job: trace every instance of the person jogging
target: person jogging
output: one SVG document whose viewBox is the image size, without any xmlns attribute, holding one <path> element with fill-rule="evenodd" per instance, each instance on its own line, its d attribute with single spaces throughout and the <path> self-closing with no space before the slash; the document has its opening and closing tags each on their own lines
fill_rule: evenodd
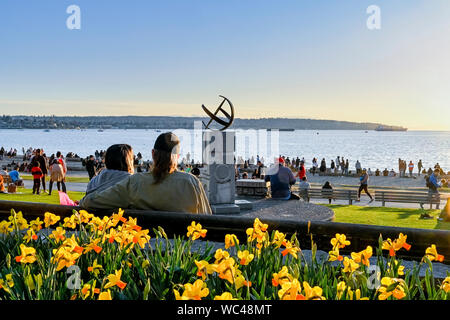
<svg viewBox="0 0 450 320">
<path fill-rule="evenodd" d="M 373 202 L 374 200 L 371 194 L 369 193 L 368 188 L 369 175 L 367 174 L 367 170 L 364 168 L 362 172 L 362 174 L 360 178 L 360 187 L 358 193 L 358 197 L 357 201 L 359 202 L 360 200 L 360 196 L 362 191 L 364 190 L 365 192 L 370 198 L 369 204 Z"/>
</svg>

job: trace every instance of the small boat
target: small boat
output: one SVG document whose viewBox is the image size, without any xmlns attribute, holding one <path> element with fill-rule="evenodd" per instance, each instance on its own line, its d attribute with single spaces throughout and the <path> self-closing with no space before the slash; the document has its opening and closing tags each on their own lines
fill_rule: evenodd
<svg viewBox="0 0 450 320">
<path fill-rule="evenodd" d="M 45 129 L 44 132 L 50 132 L 50 130 L 49 129 Z"/>
<path fill-rule="evenodd" d="M 161 130 L 157 129 L 156 132 L 161 132 Z"/>
</svg>

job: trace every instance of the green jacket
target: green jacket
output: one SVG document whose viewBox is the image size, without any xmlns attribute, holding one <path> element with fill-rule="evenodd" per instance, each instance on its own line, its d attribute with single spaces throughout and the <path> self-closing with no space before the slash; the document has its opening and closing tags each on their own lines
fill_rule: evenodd
<svg viewBox="0 0 450 320">
<path fill-rule="evenodd" d="M 208 199 L 201 183 L 195 176 L 183 172 L 175 171 L 158 184 L 153 184 L 154 179 L 151 173 L 137 173 L 122 180 L 120 182 L 105 190 L 87 195 L 80 201 L 80 206 L 87 209 L 135 209 L 177 212 L 183 212 L 197 214 L 211 214 L 212 212 Z"/>
</svg>

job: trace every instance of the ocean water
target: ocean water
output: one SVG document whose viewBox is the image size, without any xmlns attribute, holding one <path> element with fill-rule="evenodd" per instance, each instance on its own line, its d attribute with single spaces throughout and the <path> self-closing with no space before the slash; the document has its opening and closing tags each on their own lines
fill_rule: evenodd
<svg viewBox="0 0 450 320">
<path fill-rule="evenodd" d="M 338 155 L 350 161 L 350 170 L 354 170 L 355 161 L 359 160 L 364 168 L 378 169 L 383 170 L 384 168 L 398 170 L 398 157 L 408 161 L 412 160 L 416 165 L 420 158 L 426 168 L 432 167 L 438 162 L 445 171 L 450 171 L 450 131 L 421 131 L 391 132 L 332 130 L 298 130 L 291 132 L 279 131 L 277 139 L 270 141 L 270 136 L 258 135 L 258 141 L 243 137 L 253 136 L 241 130 L 236 130 L 236 157 L 242 156 L 249 159 L 252 155 L 256 159 L 256 154 L 265 155 L 269 151 L 274 150 L 285 156 L 305 158 L 307 167 L 311 167 L 312 158 L 317 157 L 319 162 L 323 157 L 327 160 L 327 167 Z M 14 129 L 1 129 L 0 134 L 0 145 L 7 149 L 16 148 L 21 155 L 23 147 L 43 148 L 47 155 L 60 151 L 64 153 L 73 152 L 83 157 L 93 154 L 97 150 L 106 150 L 108 146 L 117 143 L 127 143 L 131 145 L 136 153 L 140 151 L 145 159 L 151 159 L 151 152 L 155 139 L 161 133 L 154 130 L 140 130 L 109 129 L 99 133 L 96 129 L 82 130 L 51 130 L 47 133 L 43 130 L 33 129 L 18 130 Z M 183 139 L 182 156 L 188 153 L 197 160 L 192 132 L 190 131 L 191 139 Z M 254 146 L 266 145 L 263 149 Z"/>
</svg>

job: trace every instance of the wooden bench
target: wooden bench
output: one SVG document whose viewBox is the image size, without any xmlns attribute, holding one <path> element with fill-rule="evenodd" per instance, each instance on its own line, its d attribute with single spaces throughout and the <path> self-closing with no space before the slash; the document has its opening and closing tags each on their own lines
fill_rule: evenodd
<svg viewBox="0 0 450 320">
<path fill-rule="evenodd" d="M 349 203 L 349 205 L 352 205 L 354 200 L 355 202 L 358 198 L 358 190 L 354 189 L 329 189 L 323 190 L 320 188 L 311 188 L 306 190 L 302 188 L 299 192 L 300 197 L 304 199 L 309 202 L 311 198 L 321 199 L 342 200 L 347 200 Z"/>
<path fill-rule="evenodd" d="M 409 203 L 416 203 L 421 205 L 422 208 L 424 204 L 429 204 L 431 210 L 432 205 L 435 204 L 438 210 L 441 200 L 441 196 L 438 194 L 431 194 L 427 192 L 413 191 L 394 191 L 388 190 L 390 191 L 377 191 L 375 196 L 375 200 L 381 202 L 384 207 L 386 202 Z"/>
</svg>

